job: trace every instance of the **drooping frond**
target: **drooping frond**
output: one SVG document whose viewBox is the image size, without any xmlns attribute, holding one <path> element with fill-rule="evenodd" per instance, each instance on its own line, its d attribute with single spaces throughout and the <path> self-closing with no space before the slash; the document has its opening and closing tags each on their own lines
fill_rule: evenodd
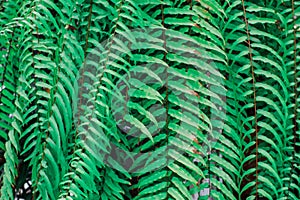
<svg viewBox="0 0 300 200">
<path fill-rule="evenodd" d="M 92 0 L 51 0 L 17 1 L 9 0 L 0 2 L 0 199 L 132 199 L 136 200 L 159 199 L 240 199 L 298 199 L 300 195 L 299 168 L 299 137 L 299 51 L 300 3 L 295 0 L 256 1 L 252 0 Z"/>
</svg>

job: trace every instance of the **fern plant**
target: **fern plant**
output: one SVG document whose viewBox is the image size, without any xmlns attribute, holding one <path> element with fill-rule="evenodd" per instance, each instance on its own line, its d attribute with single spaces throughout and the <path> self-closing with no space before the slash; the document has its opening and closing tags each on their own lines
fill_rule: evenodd
<svg viewBox="0 0 300 200">
<path fill-rule="evenodd" d="M 300 153 L 299 74 L 300 2 L 293 0 L 256 1 L 252 0 L 100 0 L 35 0 L 31 1 L 9 0 L 0 4 L 0 151 L 0 198 L 5 200 L 12 199 L 134 199 L 138 200 L 157 199 L 239 199 L 300 199 L 299 179 Z"/>
</svg>

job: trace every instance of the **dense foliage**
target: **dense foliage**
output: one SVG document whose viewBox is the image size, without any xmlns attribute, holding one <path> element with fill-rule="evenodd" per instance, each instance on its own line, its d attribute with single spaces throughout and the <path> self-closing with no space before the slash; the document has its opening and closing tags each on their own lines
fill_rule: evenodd
<svg viewBox="0 0 300 200">
<path fill-rule="evenodd" d="M 133 199 L 137 200 L 160 199 L 223 199 L 300 199 L 299 169 L 300 165 L 299 97 L 300 59 L 299 55 L 300 23 L 300 0 L 271 0 L 267 1 L 247 0 L 73 0 L 8 0 L 0 2 L 0 199 Z"/>
</svg>

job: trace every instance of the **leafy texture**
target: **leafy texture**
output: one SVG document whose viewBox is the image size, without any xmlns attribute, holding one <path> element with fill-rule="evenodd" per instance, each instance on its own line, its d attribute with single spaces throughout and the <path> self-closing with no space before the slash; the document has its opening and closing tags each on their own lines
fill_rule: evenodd
<svg viewBox="0 0 300 200">
<path fill-rule="evenodd" d="M 9 0 L 0 2 L 0 199 L 132 199 L 137 200 L 160 199 L 250 199 L 299 199 L 300 136 L 299 77 L 300 2 L 295 0 L 250 1 L 242 0 L 78 0 L 47 0 L 21 1 Z"/>
</svg>

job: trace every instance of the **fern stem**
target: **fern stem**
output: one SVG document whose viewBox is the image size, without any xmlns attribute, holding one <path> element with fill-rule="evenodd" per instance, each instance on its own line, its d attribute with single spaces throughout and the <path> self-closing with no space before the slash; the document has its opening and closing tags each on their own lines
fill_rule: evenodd
<svg viewBox="0 0 300 200">
<path fill-rule="evenodd" d="M 168 93 L 169 88 L 168 87 L 168 71 L 166 68 L 166 81 L 165 85 L 166 91 L 166 96 L 164 100 L 164 102 L 166 110 L 166 126 L 165 124 L 166 130 L 166 142 L 168 147 L 169 137 L 169 133 L 168 129 L 169 125 L 169 114 L 168 116 L 169 111 L 169 107 L 168 98 L 169 98 Z M 165 5 L 161 4 L 161 17 L 162 21 L 161 23 L 164 28 L 162 32 L 163 46 L 163 47 L 166 51 L 166 43 L 165 26 L 165 21 L 164 10 L 164 6 Z M 171 182 L 170 175 L 170 174 L 167 174 L 167 191 L 170 186 L 170 180 Z M 167 53 L 165 50 L 164 54 L 163 61 L 166 61 L 166 57 Z M 168 155 L 167 157 L 166 163 L 168 166 L 169 161 L 168 160 Z M 166 153 L 168 154 L 168 148 Z M 169 195 L 168 192 L 167 195 Z"/>
<path fill-rule="evenodd" d="M 32 200 L 36 199 L 37 190 L 37 186 L 40 174 L 40 172 L 39 174 L 40 169 L 37 174 L 37 175 L 35 183 L 33 187 L 33 191 Z M 37 26 L 36 25 L 36 29 L 35 27 L 37 34 L 38 36 L 39 30 Z M 37 44 L 39 44 L 40 40 L 39 41 L 39 37 L 37 37 Z M 38 4 L 35 4 L 34 9 L 33 8 L 34 12 Z M 39 169 L 41 168 L 42 162 L 40 162 Z M 42 136 L 42 134 L 39 134 L 39 138 L 43 137 Z M 36 15 L 35 13 L 34 18 L 36 21 Z M 38 127 L 40 131 L 41 132 L 42 132 L 40 128 L 40 126 L 38 126 Z M 38 115 L 38 120 L 40 117 L 40 115 Z M 34 53 L 33 51 L 33 58 L 35 54 Z M 34 58 L 33 60 L 33 65 L 34 63 Z M 33 11 L 32 13 L 34 13 Z M 34 49 L 33 50 L 34 52 Z M 44 157 L 44 154 L 43 155 Z M 42 158 L 43 160 L 43 157 Z"/>
<path fill-rule="evenodd" d="M 55 94 L 58 92 L 58 87 L 57 87 L 59 80 L 58 75 L 59 77 L 60 69 L 60 63 L 62 62 L 62 58 L 59 53 L 59 51 L 56 51 L 56 54 L 53 56 L 59 56 L 59 60 L 57 64 L 57 67 L 54 68 L 53 77 L 53 87 L 50 91 L 50 101 L 48 105 L 49 108 L 52 108 L 54 104 L 55 106 L 56 100 Z M 45 157 L 46 151 L 45 151 L 47 147 L 47 142 L 46 142 L 49 137 L 50 133 L 49 128 L 50 130 L 50 119 L 53 114 L 53 110 L 48 108 L 47 119 L 48 117 L 47 122 L 46 137 L 44 141 L 43 147 L 42 158 L 40 162 L 39 168 L 36 181 L 36 185 L 38 184 L 40 176 L 40 172 L 42 169 L 42 161 L 43 161 Z M 63 33 L 62 32 L 61 37 L 63 38 L 60 48 L 62 53 L 64 50 L 65 44 L 65 40 L 66 40 Z"/>
<path fill-rule="evenodd" d="M 258 124 L 257 115 L 257 109 L 256 96 L 255 79 L 255 75 L 253 61 L 252 50 L 250 36 L 248 20 L 246 15 L 246 11 L 245 4 L 244 0 L 241 0 L 242 2 L 243 11 L 245 24 L 245 29 L 246 27 L 248 45 L 249 55 L 251 69 L 252 79 L 253 92 L 254 114 L 255 131 L 256 149 L 256 155 L 255 159 L 256 167 L 256 199 L 258 199 L 258 144 L 259 140 L 258 139 L 258 127 L 257 122 Z"/>
<path fill-rule="evenodd" d="M 91 0 L 90 3 L 89 12 L 88 23 L 86 36 L 85 40 L 84 55 L 84 61 L 83 68 L 87 67 L 86 66 L 87 58 L 86 60 L 87 51 L 88 47 L 89 37 L 91 22 L 92 12 L 93 4 L 93 0 Z M 83 80 L 84 80 L 82 77 L 80 84 L 81 85 L 83 85 Z M 80 104 L 78 105 L 82 105 L 82 98 L 80 98 Z M 80 118 L 79 116 L 77 124 L 80 124 Z M 82 92 L 80 89 L 79 98 L 82 94 Z M 80 110 L 79 112 L 78 110 L 79 114 L 82 109 L 80 106 L 79 109 Z M 83 71 L 80 75 L 81 78 L 83 75 Z"/>
</svg>

